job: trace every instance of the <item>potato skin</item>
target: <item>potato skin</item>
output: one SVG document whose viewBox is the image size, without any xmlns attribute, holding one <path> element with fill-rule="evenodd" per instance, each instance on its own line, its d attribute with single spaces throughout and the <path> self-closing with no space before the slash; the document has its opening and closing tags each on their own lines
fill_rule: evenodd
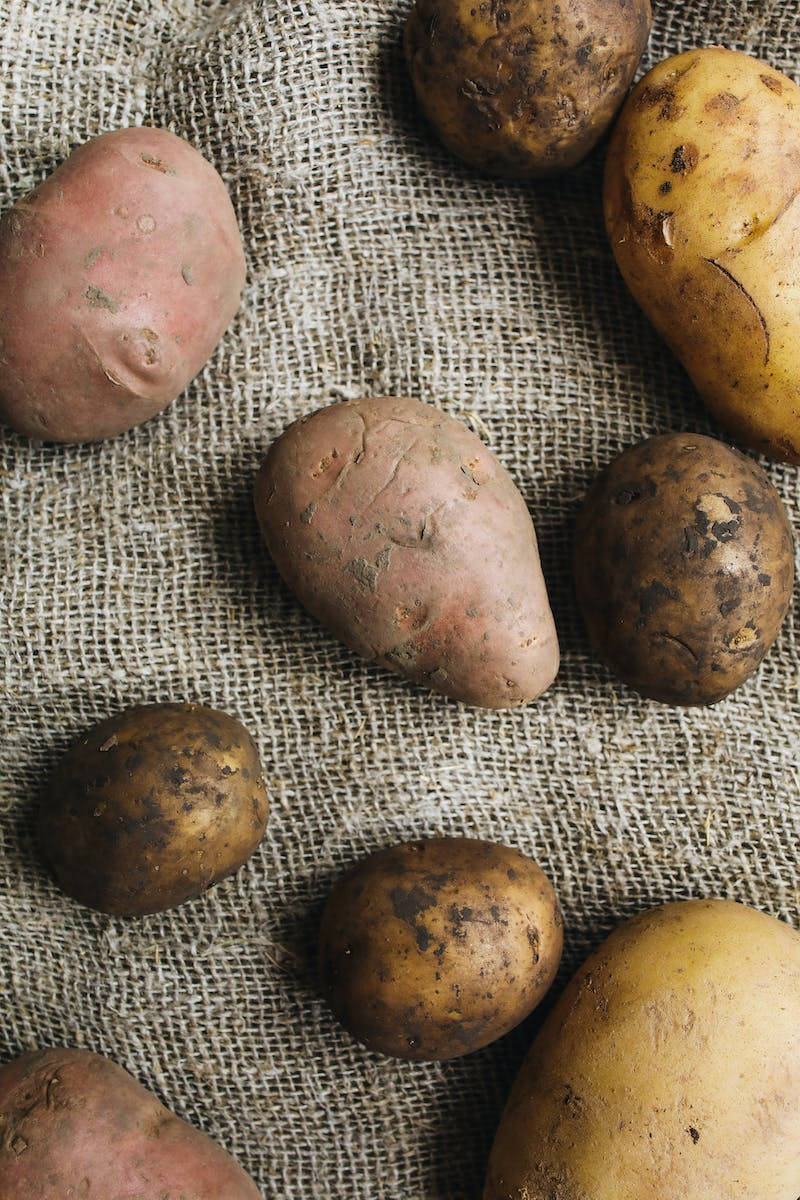
<svg viewBox="0 0 800 1200">
<path fill-rule="evenodd" d="M 163 128 L 128 128 L 101 135 L 78 147 L 42 184 L 3 215 L 0 224 L 0 418 L 24 435 L 50 441 L 83 442 L 110 437 L 153 417 L 177 396 L 205 364 L 238 308 L 245 275 L 244 255 L 236 218 L 225 186 L 214 168 L 188 143 Z"/>
<path fill-rule="evenodd" d="M 339 882 L 329 897 L 321 923 L 319 961 L 323 991 L 334 1013 L 349 1032 L 372 1050 L 401 1058 L 426 1061 L 450 1059 L 476 1050 L 504 1035 L 526 1017 L 545 995 L 556 973 L 562 952 L 562 918 L 551 881 L 531 859 L 508 847 L 485 841 L 456 838 L 434 838 L 386 848 L 362 860 Z"/>
<path fill-rule="evenodd" d="M 290 426 L 270 448 L 256 480 L 255 503 L 263 538 L 281 575 L 307 609 L 357 653 L 451 697 L 483 707 L 512 707 L 538 697 L 552 682 L 558 669 L 559 651 L 531 518 L 512 478 L 483 443 L 459 421 L 430 406 L 408 399 L 375 398 L 334 404 Z"/>
<path fill-rule="evenodd" d="M 791 601 L 794 573 L 792 534 L 783 502 L 757 463 L 712 438 L 689 434 L 670 434 L 651 438 L 620 454 L 591 486 L 576 526 L 575 573 L 577 597 L 593 647 L 615 673 L 643 695 L 676 705 L 713 704 L 740 685 L 757 667 L 776 638 Z"/>
<path fill-rule="evenodd" d="M 25 1054 L 0 1068 L 0 1196 L 16 1200 L 165 1200 L 260 1200 L 260 1193 L 251 1179 L 219 1145 L 165 1108 L 123 1069 L 101 1055 L 73 1049 L 51 1049 Z"/>
<path fill-rule="evenodd" d="M 64 757 L 52 777 L 39 819 L 39 843 L 61 889 L 82 903 L 111 915 L 132 917 L 162 911 L 194 897 L 238 869 L 255 850 L 263 837 L 269 807 L 257 749 L 247 730 L 229 715 L 193 704 L 156 704 L 131 708 L 93 727 Z"/>
<path fill-rule="evenodd" d="M 448 148 L 462 159 L 488 173 L 514 178 L 535 178 L 559 174 L 583 159 L 601 137 L 623 100 L 649 36 L 651 20 L 650 0 L 501 0 L 417 0 L 406 25 L 405 50 L 413 84 L 421 106 Z"/>
<path fill-rule="evenodd" d="M 631 292 L 682 363 L 713 415 L 749 447 L 787 462 L 800 463 L 800 390 L 797 377 L 800 333 L 800 87 L 761 60 L 727 49 L 707 48 L 666 59 L 641 80 L 628 100 L 612 136 L 605 173 L 605 221 L 618 266 Z"/>
<path fill-rule="evenodd" d="M 578 971 L 544 1023 L 512 1088 L 490 1158 L 484 1200 L 661 1200 L 665 1197 L 698 1200 L 793 1200 L 800 1192 L 800 936 L 786 924 L 753 909 L 723 899 L 672 903 L 641 915 L 614 932 Z"/>
</svg>

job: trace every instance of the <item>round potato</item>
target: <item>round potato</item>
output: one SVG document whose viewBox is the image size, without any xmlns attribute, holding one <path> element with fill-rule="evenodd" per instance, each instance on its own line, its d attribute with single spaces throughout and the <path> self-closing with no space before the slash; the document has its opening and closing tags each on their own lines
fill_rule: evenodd
<svg viewBox="0 0 800 1200">
<path fill-rule="evenodd" d="M 737 687 L 756 669 L 777 636 L 791 600 L 794 572 L 792 534 L 784 505 L 762 469 L 748 457 L 711 438 L 688 434 L 670 434 L 649 439 L 619 455 L 592 485 L 578 520 L 575 547 L 575 575 L 578 600 L 592 645 L 613 671 L 643 695 L 677 705 L 713 704 Z"/>
<path fill-rule="evenodd" d="M 334 889 L 325 907 L 320 934 L 320 971 L 324 993 L 335 1015 L 350 1033 L 372 1050 L 407 1059 L 444 1061 L 476 1050 L 504 1035 L 526 1017 L 545 995 L 556 973 L 562 950 L 562 919 L 553 886 L 535 862 L 509 847 L 483 841 L 457 838 L 436 838 L 391 847 L 363 859 Z"/>
<path fill-rule="evenodd" d="M 0 417 L 22 434 L 51 441 L 82 442 L 110 437 L 151 418 L 173 400 L 205 364 L 238 308 L 245 275 L 243 249 L 235 215 L 224 184 L 214 168 L 189 144 L 163 128 L 128 128 L 101 135 L 79 147 L 40 186 L 5 213 L 0 223 Z"/>
<path fill-rule="evenodd" d="M 641 915 L 615 931 L 578 971 L 542 1026 L 514 1085 L 491 1154 L 483 1200 L 793 1200 L 800 1192 L 800 935 L 786 924 L 750 908 L 724 900 L 676 902 Z"/>
<path fill-rule="evenodd" d="M 252 1180 L 219 1145 L 168 1110 L 122 1068 L 98 1054 L 72 1049 L 52 1049 L 25 1054 L 0 1068 L 0 1195 L 5 1200 L 179 1200 L 259 1200 L 260 1193 Z"/>
<path fill-rule="evenodd" d="M 268 803 L 257 749 L 247 730 L 230 716 L 205 707 L 175 703 L 134 707 L 97 725 L 68 752 L 53 775 L 39 818 L 40 845 L 61 889 L 82 903 L 115 916 L 138 916 L 164 910 L 196 896 L 240 867 L 259 845 L 266 826 Z"/>
<path fill-rule="evenodd" d="M 800 463 L 800 397 L 797 365 L 800 354 L 800 156 L 790 149 L 800 144 L 800 87 L 764 62 L 741 53 L 715 47 L 682 53 L 661 63 L 641 80 L 626 104 L 612 137 L 605 174 L 605 217 L 609 238 L 622 275 L 639 304 L 682 362 L 714 416 L 748 446 L 788 462 Z"/>
<path fill-rule="evenodd" d="M 534 527 L 522 497 L 507 472 L 477 436 L 457 420 L 432 407 L 407 399 L 375 398 L 335 404 L 293 424 L 270 448 L 256 481 L 255 504 L 264 540 L 280 573 L 305 607 L 354 651 L 446 695 L 480 707 L 511 707 L 536 698 L 552 683 L 559 665 L 558 641 L 541 570 Z"/>
<path fill-rule="evenodd" d="M 605 132 L 628 90 L 649 34 L 651 18 L 650 0 L 438 0 L 417 0 L 406 26 L 405 49 L 412 80 L 420 104 L 447 147 L 467 162 L 493 174 L 521 178 L 556 175 L 582 160 Z"/>
</svg>

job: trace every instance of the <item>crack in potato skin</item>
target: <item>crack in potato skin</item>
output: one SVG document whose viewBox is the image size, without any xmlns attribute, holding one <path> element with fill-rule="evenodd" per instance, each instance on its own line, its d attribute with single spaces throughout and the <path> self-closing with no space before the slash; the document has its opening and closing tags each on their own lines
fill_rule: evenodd
<svg viewBox="0 0 800 1200">
<path fill-rule="evenodd" d="M 581 160 L 601 137 L 624 98 L 649 35 L 651 13 L 649 0 L 621 0 L 613 5 L 596 0 L 417 0 L 406 25 L 405 50 L 413 84 L 422 108 L 448 148 L 468 162 L 492 174 L 518 178 L 532 178 L 558 174 Z"/>
<path fill-rule="evenodd" d="M 780 460 L 800 464 L 800 385 L 796 368 L 800 347 L 800 87 L 763 62 L 741 53 L 712 46 L 666 59 L 641 80 L 626 103 L 611 139 L 605 173 L 604 198 L 606 228 L 619 268 L 635 298 L 683 364 L 713 415 L 747 445 Z M 668 238 L 653 216 L 666 205 L 669 211 Z"/>
<path fill-rule="evenodd" d="M 280 573 L 307 609 L 357 653 L 458 700 L 488 707 L 509 707 L 536 698 L 551 684 L 558 667 L 558 644 L 538 557 L 536 537 L 526 505 L 508 473 L 473 432 L 438 409 L 406 399 L 378 398 L 332 405 L 294 424 L 271 446 L 256 480 L 255 504 L 264 540 Z"/>
</svg>

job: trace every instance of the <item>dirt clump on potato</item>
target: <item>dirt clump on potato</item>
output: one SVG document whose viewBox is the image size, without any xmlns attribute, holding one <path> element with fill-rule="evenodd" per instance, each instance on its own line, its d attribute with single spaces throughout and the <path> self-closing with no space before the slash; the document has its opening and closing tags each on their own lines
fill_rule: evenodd
<svg viewBox="0 0 800 1200">
<path fill-rule="evenodd" d="M 39 819 L 39 838 L 44 856 L 62 890 L 85 905 L 116 916 L 138 916 L 167 909 L 194 897 L 238 869 L 260 844 L 267 822 L 268 804 L 258 751 L 246 728 L 227 714 L 193 704 L 156 704 L 131 708 L 95 726 L 67 752 L 51 779 Z"/>
<path fill-rule="evenodd" d="M 436 838 L 389 847 L 359 862 L 335 887 L 326 905 L 320 932 L 320 974 L 325 997 L 343 1026 L 370 1049 L 401 1058 L 431 1061 L 453 1058 L 477 1050 L 507 1033 L 528 1015 L 544 997 L 556 973 L 562 950 L 562 919 L 553 886 L 535 862 L 513 849 L 490 842 L 457 838 Z"/>
<path fill-rule="evenodd" d="M 650 0 L 560 0 L 417 0 L 406 25 L 405 50 L 413 84 L 421 106 L 445 144 L 461 158 L 487 172 L 508 177 L 533 178 L 559 174 L 584 158 L 604 133 L 628 90 L 649 34 L 651 18 Z"/>
</svg>

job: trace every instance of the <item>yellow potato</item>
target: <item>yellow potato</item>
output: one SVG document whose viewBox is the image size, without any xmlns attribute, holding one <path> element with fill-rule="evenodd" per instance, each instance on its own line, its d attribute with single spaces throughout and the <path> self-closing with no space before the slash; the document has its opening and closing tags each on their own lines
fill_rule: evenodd
<svg viewBox="0 0 800 1200">
<path fill-rule="evenodd" d="M 669 58 L 645 76 L 628 99 L 612 138 L 606 168 L 605 193 L 606 226 L 620 270 L 638 302 L 678 356 L 715 417 L 750 447 L 788 462 L 800 461 L 800 87 L 764 62 L 741 53 L 713 47 Z"/>
<path fill-rule="evenodd" d="M 797 1200 L 800 1186 L 800 935 L 787 925 L 750 908 L 720 899 L 669 904 L 641 915 L 614 932 L 576 974 L 547 1019 L 516 1080 L 492 1151 L 484 1200 Z"/>
</svg>

